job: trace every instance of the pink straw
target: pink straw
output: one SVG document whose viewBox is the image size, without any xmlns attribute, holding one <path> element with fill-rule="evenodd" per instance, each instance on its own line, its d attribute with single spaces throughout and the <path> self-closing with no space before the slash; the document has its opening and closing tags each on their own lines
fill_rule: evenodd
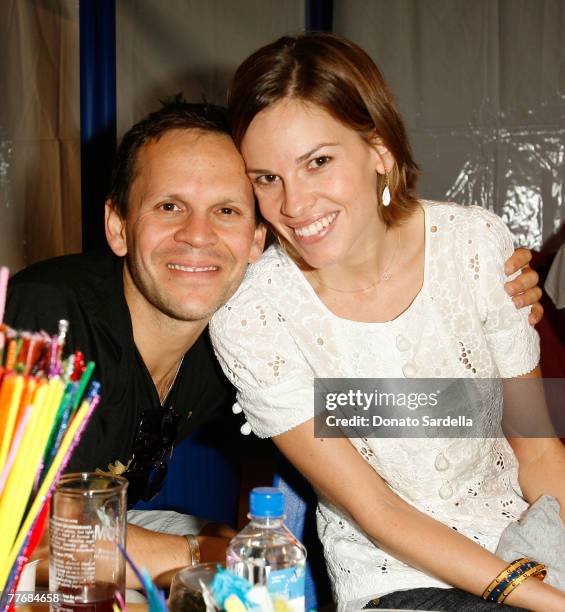
<svg viewBox="0 0 565 612">
<path fill-rule="evenodd" d="M 121 594 L 117 589 L 114 593 L 114 597 L 117 603 L 120 610 L 122 611 L 126 611 L 127 609 L 126 604 Z"/>
<path fill-rule="evenodd" d="M 2 325 L 5 308 L 7 289 L 8 280 L 9 276 L 9 271 L 7 267 L 1 267 L 0 270 L 0 323 Z"/>
</svg>

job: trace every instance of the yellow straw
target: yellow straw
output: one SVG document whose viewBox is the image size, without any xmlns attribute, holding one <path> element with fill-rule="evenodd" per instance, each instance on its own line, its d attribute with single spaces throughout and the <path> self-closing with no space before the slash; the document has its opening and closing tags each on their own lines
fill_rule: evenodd
<svg viewBox="0 0 565 612">
<path fill-rule="evenodd" d="M 7 558 L 0 554 L 0 586 L 5 585 L 8 578 L 10 570 L 14 564 L 19 553 L 25 541 L 25 539 L 40 511 L 47 495 L 63 461 L 64 460 L 77 432 L 90 411 L 90 405 L 85 399 L 70 424 L 64 436 L 58 451 L 43 481 L 28 513 L 19 531 L 16 539 Z"/>
<path fill-rule="evenodd" d="M 2 520 L 4 516 L 3 510 L 9 502 L 6 495 L 7 485 L 10 480 L 14 481 L 16 477 L 20 477 L 19 471 L 24 461 L 29 458 L 33 441 L 37 435 L 37 431 L 41 424 L 41 418 L 38 418 L 37 413 L 44 405 L 48 390 L 47 381 L 40 383 L 32 400 L 32 412 L 27 426 L 25 430 L 20 444 L 20 448 L 12 466 L 6 485 L 0 497 L 0 524 L 3 524 Z"/>
<path fill-rule="evenodd" d="M 0 558 L 4 557 L 11 548 L 27 506 L 47 439 L 52 428 L 56 413 L 64 392 L 64 386 L 60 379 L 52 379 L 46 386 L 46 392 L 37 395 L 37 404 L 34 400 L 34 410 L 32 414 L 33 426 L 26 430 L 21 450 L 17 455 L 0 502 L 0 523 L 2 527 L 2 536 L 0 544 Z"/>
<path fill-rule="evenodd" d="M 21 479 L 25 461 L 29 458 L 34 441 L 37 436 L 37 431 L 41 423 L 41 419 L 37 417 L 37 412 L 44 403 L 47 392 L 47 384 L 45 383 L 39 387 L 32 404 L 32 414 L 23 435 L 19 450 L 13 464 L 5 486 L 0 499 L 0 522 L 6 535 L 0 539 L 0 559 L 4 559 L 10 549 L 13 539 L 7 536 L 7 526 L 12 523 L 14 516 L 10 517 L 10 509 L 11 501 L 9 495 L 12 495 L 15 487 L 15 483 Z M 21 516 L 15 519 L 21 519 Z M 23 502 L 27 502 L 27 498 Z"/>
<path fill-rule="evenodd" d="M 20 402 L 24 386 L 24 379 L 22 376 L 8 375 L 1 384 L 0 399 L 0 411 L 2 412 L 1 419 L 4 425 L 0 447 L 0 472 L 3 468 L 8 455 Z"/>
</svg>

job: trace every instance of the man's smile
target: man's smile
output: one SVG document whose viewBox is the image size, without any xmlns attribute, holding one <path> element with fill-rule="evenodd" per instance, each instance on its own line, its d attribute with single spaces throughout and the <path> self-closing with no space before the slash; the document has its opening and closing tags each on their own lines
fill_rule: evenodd
<svg viewBox="0 0 565 612">
<path fill-rule="evenodd" d="M 219 267 L 214 265 L 206 266 L 189 266 L 178 264 L 170 263 L 166 265 L 170 270 L 181 271 L 179 272 L 195 273 L 214 272 L 219 270 Z"/>
</svg>

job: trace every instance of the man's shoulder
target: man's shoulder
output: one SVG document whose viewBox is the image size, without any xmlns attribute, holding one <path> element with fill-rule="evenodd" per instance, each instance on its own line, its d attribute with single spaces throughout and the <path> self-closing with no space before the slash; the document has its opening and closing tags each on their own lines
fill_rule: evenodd
<svg viewBox="0 0 565 612">
<path fill-rule="evenodd" d="M 99 287 L 107 287 L 109 280 L 117 277 L 121 268 L 121 259 L 104 250 L 91 253 L 66 255 L 49 259 L 33 264 L 19 272 L 10 279 L 10 288 L 29 286 L 50 288 L 65 292 L 93 292 Z"/>
<path fill-rule="evenodd" d="M 43 329 L 50 333 L 56 333 L 59 319 L 65 318 L 70 321 L 75 332 L 83 328 L 87 334 L 87 320 L 100 311 L 107 312 L 110 306 L 118 306 L 123 300 L 121 296 L 121 260 L 110 254 L 101 252 L 91 254 L 62 256 L 34 264 L 15 275 L 9 282 L 6 309 L 6 321 L 12 326 L 24 329 Z M 114 307 L 113 318 L 120 318 L 120 313 Z"/>
</svg>

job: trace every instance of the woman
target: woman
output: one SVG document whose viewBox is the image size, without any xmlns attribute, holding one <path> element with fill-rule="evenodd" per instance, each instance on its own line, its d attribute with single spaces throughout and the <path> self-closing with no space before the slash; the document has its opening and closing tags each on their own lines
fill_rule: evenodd
<svg viewBox="0 0 565 612">
<path fill-rule="evenodd" d="M 419 201 L 414 192 L 417 170 L 409 149 L 404 128 L 380 73 L 367 55 L 354 44 L 334 36 L 315 34 L 281 39 L 254 53 L 237 70 L 230 92 L 234 139 L 241 151 L 263 216 L 279 240 L 251 270 L 237 294 L 213 319 L 210 330 L 224 370 L 238 388 L 238 401 L 257 435 L 270 437 L 320 493 L 319 531 L 339 605 L 382 595 L 382 607 L 398 606 L 397 591 L 411 608 L 484 610 L 496 606 L 479 598 L 489 583 L 509 565 L 492 553 L 505 526 L 519 516 L 529 503 L 544 493 L 553 493 L 565 505 L 565 491 L 550 478 L 565 475 L 563 450 L 552 441 L 515 440 L 514 451 L 505 438 L 471 439 L 319 439 L 313 435 L 313 377 L 453 378 L 538 376 L 539 342 L 524 313 L 516 310 L 503 288 L 503 263 L 513 249 L 509 232 L 495 215 L 483 209 Z M 507 605 L 546 610 L 564 609 L 565 594 L 537 580 L 527 580 L 508 594 Z M 500 424 L 500 404 L 488 399 L 482 409 L 496 415 Z"/>
</svg>

